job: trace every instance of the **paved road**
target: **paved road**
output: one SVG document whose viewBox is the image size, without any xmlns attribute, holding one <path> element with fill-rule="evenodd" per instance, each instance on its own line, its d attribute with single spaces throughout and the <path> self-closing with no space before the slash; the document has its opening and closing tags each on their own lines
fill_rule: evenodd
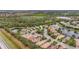
<svg viewBox="0 0 79 59">
<path fill-rule="evenodd" d="M 48 35 L 48 33 L 47 29 L 44 29 L 44 37 L 46 37 L 49 41 L 49 39 L 52 40 L 53 38 Z"/>
<path fill-rule="evenodd" d="M 0 35 L 0 48 L 2 49 L 6 49 L 10 48 L 8 45 Z"/>
</svg>

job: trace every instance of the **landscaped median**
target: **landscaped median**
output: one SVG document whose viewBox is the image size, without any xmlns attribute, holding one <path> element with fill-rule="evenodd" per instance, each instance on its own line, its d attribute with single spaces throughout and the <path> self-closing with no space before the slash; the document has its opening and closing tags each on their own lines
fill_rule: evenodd
<svg viewBox="0 0 79 59">
<path fill-rule="evenodd" d="M 24 48 L 22 49 L 29 48 L 27 47 L 17 39 L 14 37 L 9 33 L 3 29 L 0 29 L 0 34 L 4 39 L 7 44 L 12 48 L 16 49 L 17 48 Z"/>
</svg>

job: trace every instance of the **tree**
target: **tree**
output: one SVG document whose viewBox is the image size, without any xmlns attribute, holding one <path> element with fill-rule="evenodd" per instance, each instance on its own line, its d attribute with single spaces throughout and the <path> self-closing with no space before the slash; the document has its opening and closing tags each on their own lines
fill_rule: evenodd
<svg viewBox="0 0 79 59">
<path fill-rule="evenodd" d="M 66 41 L 67 44 L 74 47 L 76 46 L 76 40 L 75 42 L 74 38 L 70 38 L 70 39 Z"/>
<path fill-rule="evenodd" d="M 55 41 L 54 40 L 52 44 L 55 45 L 58 43 Z"/>
</svg>

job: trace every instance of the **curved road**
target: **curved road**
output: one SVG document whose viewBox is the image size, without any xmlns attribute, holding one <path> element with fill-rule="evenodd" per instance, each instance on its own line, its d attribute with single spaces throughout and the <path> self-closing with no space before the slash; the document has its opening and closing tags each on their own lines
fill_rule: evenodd
<svg viewBox="0 0 79 59">
<path fill-rule="evenodd" d="M 74 47 L 73 47 L 63 43 L 64 42 L 60 42 L 56 39 L 53 39 L 52 37 L 48 35 L 47 30 L 48 29 L 44 29 L 44 36 L 49 40 L 50 38 L 51 42 L 55 41 L 59 43 L 57 44 L 64 44 L 67 48 L 72 49 L 76 48 Z"/>
</svg>

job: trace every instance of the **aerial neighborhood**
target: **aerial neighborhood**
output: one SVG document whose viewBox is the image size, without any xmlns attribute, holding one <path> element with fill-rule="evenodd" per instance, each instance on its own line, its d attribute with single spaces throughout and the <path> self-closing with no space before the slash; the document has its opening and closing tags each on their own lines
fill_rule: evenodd
<svg viewBox="0 0 79 59">
<path fill-rule="evenodd" d="M 7 49 L 78 49 L 79 47 L 79 14 L 78 16 L 79 11 L 75 11 L 74 11 L 70 13 L 70 11 L 62 11 L 64 12 L 56 11 L 39 11 L 41 12 L 37 11 L 9 11 L 11 12 L 7 11 L 3 12 L 5 11 L 1 12 L 0 13 L 0 48 Z M 64 14 L 67 13 L 66 15 Z M 75 12 L 75 14 L 73 13 Z"/>
</svg>

